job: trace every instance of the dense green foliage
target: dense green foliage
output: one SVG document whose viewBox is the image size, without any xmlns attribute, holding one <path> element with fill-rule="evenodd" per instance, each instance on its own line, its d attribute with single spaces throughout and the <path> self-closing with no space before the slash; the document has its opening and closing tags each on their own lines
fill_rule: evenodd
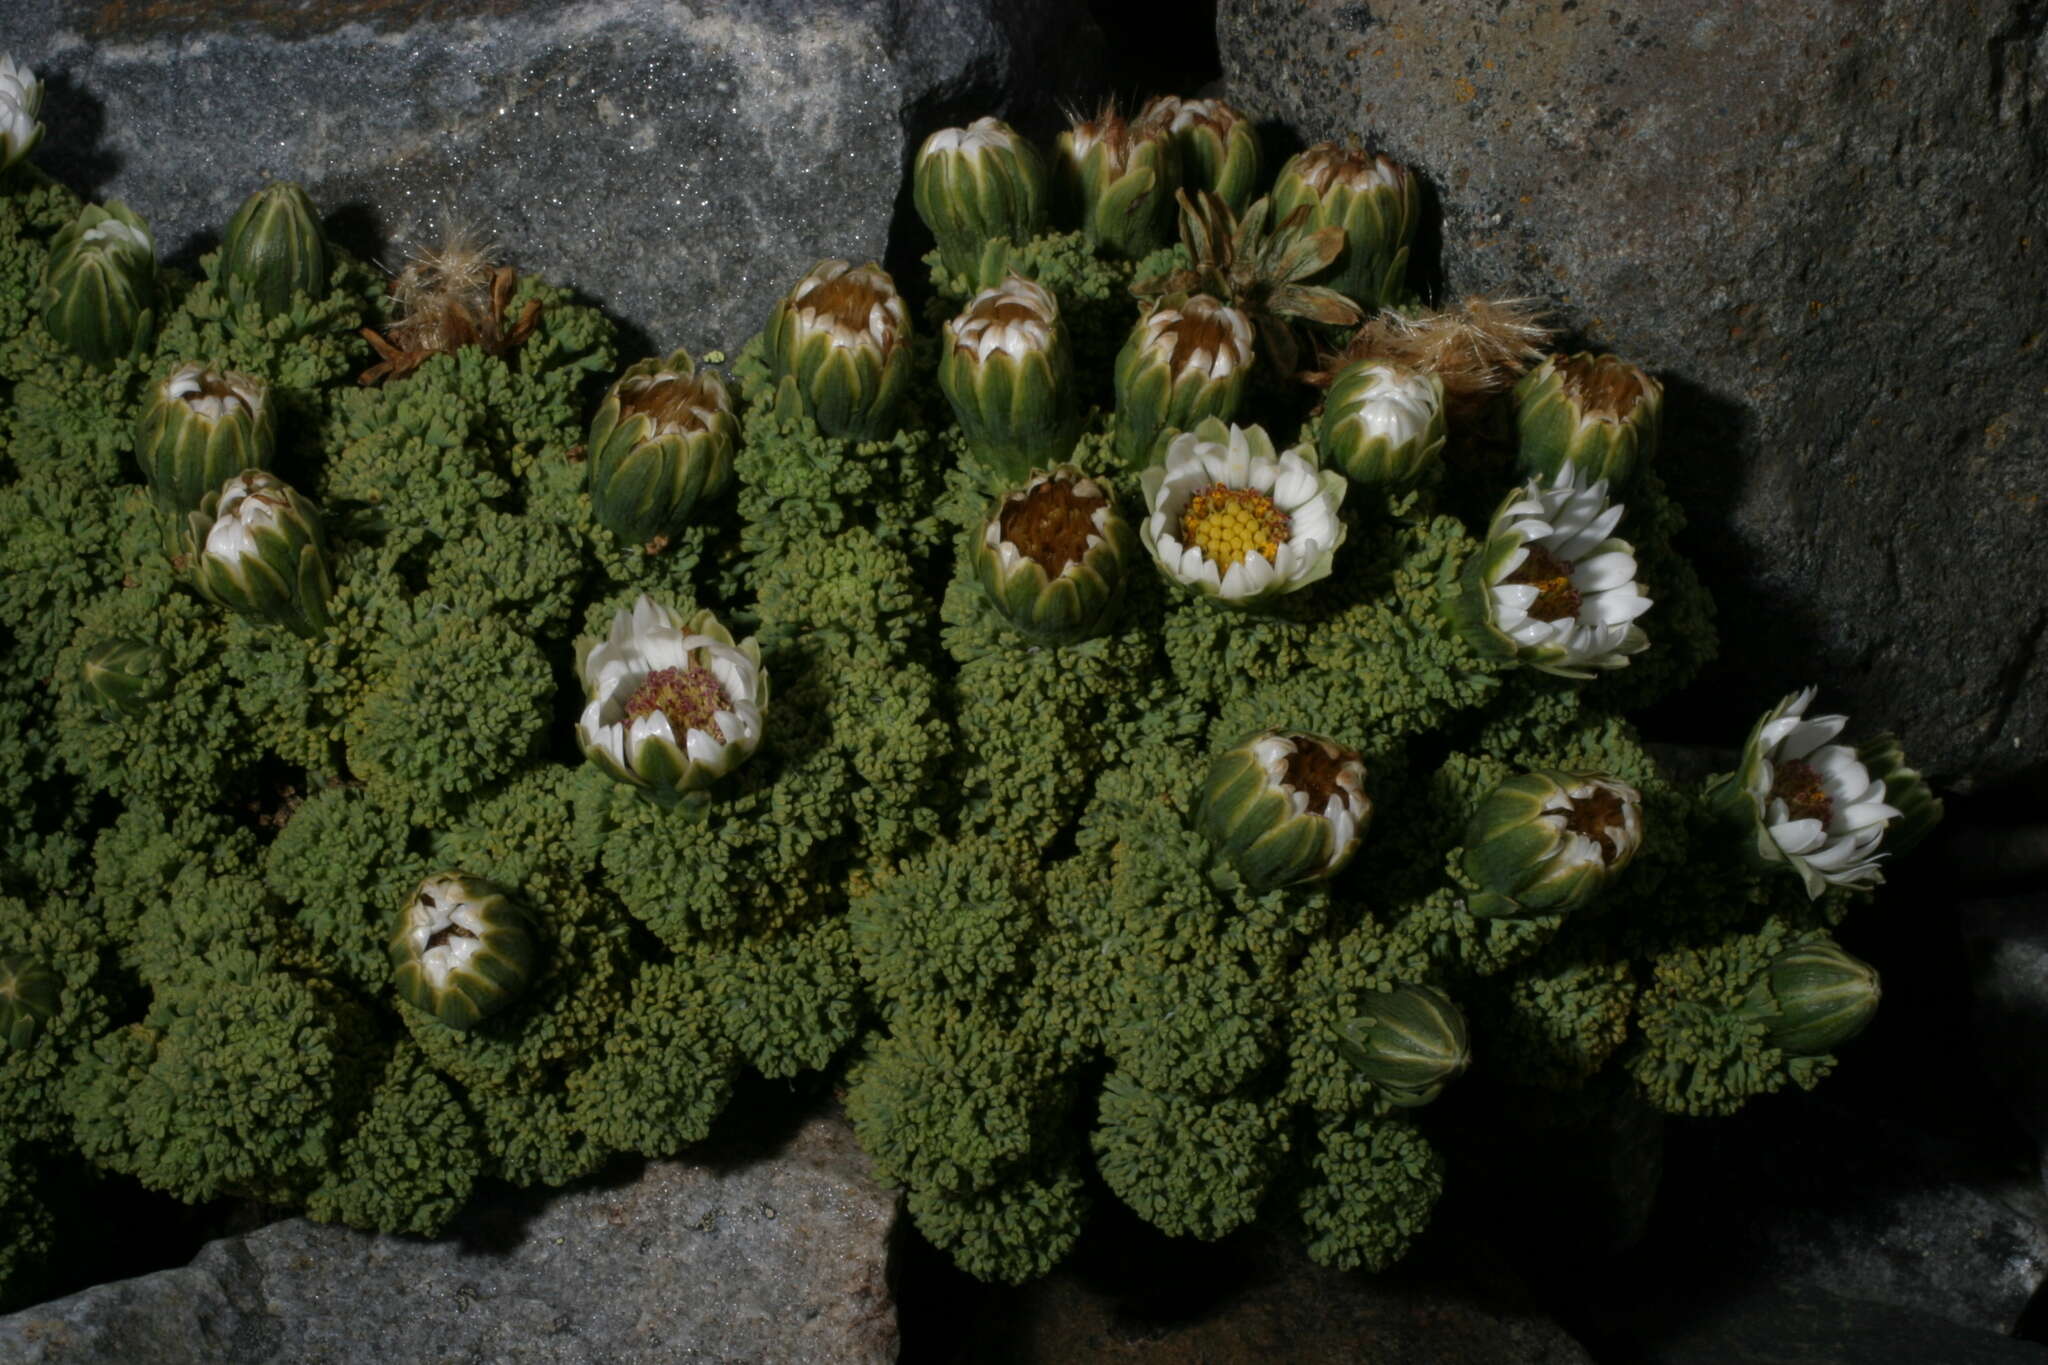
<svg viewBox="0 0 2048 1365">
<path fill-rule="evenodd" d="M 1108 633 L 1062 649 L 1030 644 L 985 599 L 967 552 L 1001 490 L 976 470 L 934 384 L 928 345 L 888 439 L 826 438 L 757 342 L 733 363 L 742 432 L 733 489 L 665 543 L 622 544 L 593 516 L 580 443 L 598 398 L 626 361 L 604 316 L 528 276 L 507 311 L 541 310 L 520 345 L 459 347 L 360 386 L 375 356 L 358 329 L 395 320 L 374 272 L 338 254 L 324 297 L 270 312 L 211 277 L 158 276 L 153 342 L 96 370 L 52 340 L 31 305 L 72 196 L 22 172 L 0 184 L 0 954 L 62 984 L 0 1049 L 0 1281 L 42 1252 L 52 1230 L 26 1172 L 72 1154 L 184 1200 L 254 1197 L 360 1227 L 433 1234 L 484 1177 L 559 1185 L 622 1153 L 669 1155 L 706 1134 L 745 1067 L 774 1077 L 840 1066 L 857 1134 L 927 1235 L 978 1276 L 1018 1280 L 1058 1262 L 1105 1191 L 1169 1233 L 1214 1239 L 1265 1213 L 1294 1220 L 1315 1257 L 1341 1267 L 1390 1265 L 1422 1228 L 1447 1175 L 1423 1111 L 1375 1089 L 1337 1045 L 1385 986 L 1429 985 L 1469 1018 L 1479 1066 L 1506 1081 L 1574 1092 L 1620 1072 L 1666 1111 L 1706 1115 L 1826 1072 L 1830 1057 L 1787 1057 L 1743 1004 L 1773 955 L 1819 936 L 1849 903 L 1741 863 L 1741 839 L 1661 773 L 1621 714 L 1684 685 L 1712 651 L 1711 605 L 1670 543 L 1684 519 L 1646 472 L 1622 524 L 1657 595 L 1650 653 L 1589 683 L 1539 674 L 1474 650 L 1451 608 L 1510 470 L 1508 451 L 1472 440 L 1453 476 L 1408 493 L 1352 489 L 1332 575 L 1249 613 L 1180 590 L 1136 556 Z M 132 459 L 133 430 L 148 387 L 184 359 L 248 372 L 272 386 L 279 476 L 319 503 L 332 579 L 331 626 L 306 638 L 203 598 Z M 659 801 L 583 759 L 581 653 L 643 595 L 754 640 L 772 687 L 758 752 L 709 791 Z M 1189 819 L 1214 752 L 1267 728 L 1322 734 L 1360 754 L 1376 815 L 1356 858 L 1329 880 L 1256 892 L 1215 859 Z M 1594 906 L 1570 915 L 1475 917 L 1459 849 L 1474 809 L 1505 778 L 1531 769 L 1607 773 L 1642 792 L 1643 851 Z M 540 952 L 516 1002 L 462 1029 L 397 998 L 388 947 L 414 887 L 448 869 L 510 888 L 533 918 Z M 1080 233 L 1051 233 L 989 257 L 1039 279 L 1063 307 L 1091 423 L 1072 461 L 1109 479 L 1131 525 L 1145 516 L 1137 476 L 1114 471 L 1108 367 L 1130 326 L 1132 265 L 1094 257 Z M 112 641 L 157 669 L 145 702 L 116 714 L 84 678 Z M 1255 393 L 1281 447 L 1309 415 L 1294 392 L 1268 382 Z M 974 286 L 937 269 L 938 318 Z"/>
</svg>

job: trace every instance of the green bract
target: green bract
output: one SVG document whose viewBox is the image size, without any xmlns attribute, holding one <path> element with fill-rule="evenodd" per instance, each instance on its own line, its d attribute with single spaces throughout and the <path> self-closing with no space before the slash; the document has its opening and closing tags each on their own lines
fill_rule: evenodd
<svg viewBox="0 0 2048 1365">
<path fill-rule="evenodd" d="M 973 274 L 985 244 L 1000 237 L 1021 245 L 1039 232 L 1046 218 L 1048 186 L 1045 166 L 1039 151 L 997 118 L 984 117 L 963 128 L 945 128 L 930 135 L 921 146 L 913 166 L 913 196 L 918 213 L 934 235 L 946 267 L 962 274 Z"/>
<path fill-rule="evenodd" d="M 1881 996 L 1877 971 L 1849 954 L 1830 939 L 1820 938 L 1782 952 L 1754 980 L 1744 998 L 1741 1012 L 1763 1023 L 1770 1044 L 1797 1056 L 1819 1056 L 1831 1053 L 1860 1033 L 1874 1015 Z"/>
<path fill-rule="evenodd" d="M 971 545 L 975 575 L 992 604 L 1021 635 L 1039 644 L 1060 645 L 1077 643 L 1103 631 L 1118 604 L 1135 550 L 1135 537 L 1117 510 L 1110 490 L 1070 465 L 1033 477 L 1022 489 L 1003 495 Z"/>
<path fill-rule="evenodd" d="M 792 388 L 802 407 L 826 435 L 869 440 L 887 433 L 910 368 L 910 318 L 890 276 L 872 263 L 857 269 L 844 260 L 821 261 L 776 307 L 764 336 L 767 363 L 776 380 Z"/>
<path fill-rule="evenodd" d="M 530 913 L 502 885 L 458 872 L 445 872 L 425 878 L 402 906 L 400 924 L 389 945 L 394 983 L 401 999 L 449 1028 L 464 1032 L 515 1003 L 527 990 L 539 966 L 540 947 Z"/>
<path fill-rule="evenodd" d="M 229 302 L 238 308 L 253 304 L 265 320 L 289 314 L 298 294 L 315 304 L 326 297 L 333 260 L 312 201 L 297 183 L 276 181 L 248 196 L 227 226 L 214 274 Z"/>
<path fill-rule="evenodd" d="M 1078 120 L 1057 138 L 1053 161 L 1053 178 L 1067 221 L 1077 224 L 1092 248 L 1111 256 L 1135 260 L 1169 245 L 1175 236 L 1175 192 L 1182 182 L 1178 148 L 1167 128 L 1128 121 L 1110 109 L 1092 119 Z"/>
<path fill-rule="evenodd" d="M 1235 416 L 1253 359 L 1253 329 L 1243 313 L 1205 295 L 1167 296 L 1150 307 L 1133 328 L 1116 360 L 1117 454 L 1126 469 L 1137 470 L 1148 464 L 1161 433 L 1192 429 L 1210 417 L 1227 423 Z"/>
<path fill-rule="evenodd" d="M 1434 468 L 1446 438 L 1443 383 L 1437 376 L 1408 373 L 1387 364 L 1361 362 L 1341 371 L 1326 396 L 1316 444 L 1327 463 L 1357 483 L 1397 490 L 1411 486 Z"/>
<path fill-rule="evenodd" d="M 1444 994 L 1428 986 L 1404 985 L 1388 988 L 1365 998 L 1369 1013 L 1337 1025 L 1335 1032 L 1338 1051 L 1395 1107 L 1410 1108 L 1428 1104 L 1471 1065 L 1471 1054 L 1464 1016 Z"/>
<path fill-rule="evenodd" d="M 189 363 L 178 366 L 150 390 L 135 435 L 136 459 L 160 507 L 176 518 L 197 510 L 203 500 L 240 472 L 269 470 L 275 451 L 274 419 L 267 384 L 253 376 Z"/>
<path fill-rule="evenodd" d="M 87 650 L 80 673 L 80 681 L 93 706 L 108 718 L 141 716 L 170 686 L 168 661 L 161 650 L 136 639 L 121 637 L 100 642 Z"/>
<path fill-rule="evenodd" d="M 1233 212 L 1242 213 L 1255 193 L 1260 180 L 1261 158 L 1258 137 L 1251 123 L 1242 113 L 1220 99 L 1185 99 L 1164 94 L 1148 101 L 1136 121 L 1149 128 L 1162 129 L 1173 139 L 1179 158 L 1184 186 L 1191 190 L 1208 190 L 1222 199 Z"/>
<path fill-rule="evenodd" d="M 61 1003 L 62 979 L 48 964 L 23 954 L 0 955 L 0 1051 L 9 1048 L 19 1051 L 29 1047 L 44 1024 L 57 1014 Z"/>
<path fill-rule="evenodd" d="M 1468 911 L 1480 917 L 1560 914 L 1581 908 L 1596 898 L 1633 858 L 1644 837 L 1640 794 L 1627 783 L 1598 774 L 1539 771 L 1516 776 L 1500 785 L 1478 805 L 1466 829 L 1461 867 L 1480 889 L 1467 900 Z"/>
<path fill-rule="evenodd" d="M 1297 154 L 1280 168 L 1272 193 L 1274 219 L 1285 222 L 1298 210 L 1306 210 L 1306 224 L 1313 228 L 1332 226 L 1343 229 L 1346 246 L 1329 274 L 1318 281 L 1350 298 L 1369 312 L 1407 301 L 1406 274 L 1409 254 L 1419 217 L 1419 188 L 1411 171 L 1383 156 L 1367 158 L 1325 141 Z"/>
<path fill-rule="evenodd" d="M 1627 488 L 1637 471 L 1653 459 L 1660 433 L 1662 384 L 1644 371 L 1613 356 L 1581 352 L 1570 356 L 1554 355 L 1524 377 L 1515 389 L 1522 469 L 1548 482 L 1570 469 L 1582 486 L 1602 480 L 1617 488 Z"/>
<path fill-rule="evenodd" d="M 103 369 L 138 352 L 151 338 L 154 323 L 156 265 L 153 238 L 143 220 L 117 200 L 103 206 L 89 205 L 52 240 L 39 301 L 44 325 L 54 338 L 90 365 Z"/>
<path fill-rule="evenodd" d="M 1212 761 L 1192 817 L 1219 859 L 1234 869 L 1248 887 L 1256 891 L 1329 878 L 1351 861 L 1370 817 L 1372 806 L 1363 789 L 1364 766 L 1357 753 L 1317 735 L 1270 732 L 1251 737 L 1219 753 Z"/>
<path fill-rule="evenodd" d="M 317 636 L 329 623 L 328 604 L 332 592 L 325 535 L 317 505 L 266 471 L 251 469 L 229 479 L 187 515 L 184 552 L 195 585 L 210 599 L 239 614 L 275 621 L 302 636 Z"/>
<path fill-rule="evenodd" d="M 937 378 L 968 441 L 969 454 L 998 479 L 1015 483 L 1062 461 L 1072 450 L 1080 426 L 1074 395 L 1069 342 L 1053 297 L 1040 287 L 1014 275 L 975 296 L 964 311 L 945 325 Z"/>
<path fill-rule="evenodd" d="M 611 386 L 590 425 L 587 457 L 593 508 L 600 522 L 628 543 L 639 544 L 680 534 L 700 505 L 720 495 L 730 482 L 738 431 L 729 385 L 714 371 L 698 371 L 687 351 L 677 350 L 664 362 L 648 359 L 635 363 Z"/>
<path fill-rule="evenodd" d="M 760 743 L 769 690 L 756 642 L 751 638 L 735 646 L 730 633 L 706 610 L 686 618 L 642 595 L 631 610 L 616 613 L 607 639 L 579 641 L 578 661 L 587 703 L 577 723 L 577 736 L 586 756 L 613 778 L 643 788 L 664 801 L 705 789 L 749 758 Z"/>
</svg>

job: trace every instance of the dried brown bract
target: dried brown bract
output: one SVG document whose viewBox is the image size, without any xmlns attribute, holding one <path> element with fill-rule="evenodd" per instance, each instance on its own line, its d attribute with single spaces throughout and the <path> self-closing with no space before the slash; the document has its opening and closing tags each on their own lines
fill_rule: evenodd
<svg viewBox="0 0 2048 1365">
<path fill-rule="evenodd" d="M 1444 311 L 1407 314 L 1390 310 L 1377 315 L 1360 328 L 1347 346 L 1309 379 L 1326 387 L 1344 370 L 1361 361 L 1381 362 L 1442 378 L 1448 403 L 1462 408 L 1508 389 L 1547 349 L 1553 332 L 1542 321 L 1542 306 L 1530 298 L 1497 298 L 1475 295 Z"/>
<path fill-rule="evenodd" d="M 490 251 L 458 232 L 440 250 L 417 253 L 393 281 L 390 291 L 398 306 L 399 317 L 384 334 L 367 327 L 360 332 L 378 353 L 380 361 L 358 377 L 361 384 L 370 385 L 407 375 L 435 354 L 453 353 L 472 344 L 495 356 L 509 353 L 525 341 L 537 326 L 543 304 L 530 299 L 509 326 L 506 316 L 519 279 L 515 268 L 497 264 Z"/>
</svg>

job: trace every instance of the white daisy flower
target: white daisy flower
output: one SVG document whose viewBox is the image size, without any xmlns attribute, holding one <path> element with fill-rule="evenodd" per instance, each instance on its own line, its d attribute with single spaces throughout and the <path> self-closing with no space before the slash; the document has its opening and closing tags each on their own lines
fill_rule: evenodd
<svg viewBox="0 0 2048 1365">
<path fill-rule="evenodd" d="M 1649 645 L 1648 637 L 1634 622 L 1653 604 L 1637 582 L 1633 547 L 1612 535 L 1625 507 L 1609 503 L 1605 481 L 1579 488 L 1569 468 L 1547 487 L 1533 479 L 1509 497 L 1495 515 L 1478 571 L 1486 624 L 1524 664 L 1566 677 L 1590 678 L 1595 670 L 1618 668 Z"/>
<path fill-rule="evenodd" d="M 686 619 L 643 595 L 630 611 L 618 612 L 605 642 L 586 641 L 579 666 L 588 702 L 576 727 L 585 755 L 615 778 L 647 789 L 663 800 L 706 788 L 745 762 L 760 744 L 769 689 L 754 639 L 737 644 L 708 610 Z"/>
<path fill-rule="evenodd" d="M 1762 718 L 1745 748 L 1738 782 L 1756 822 L 1756 851 L 1763 862 L 1788 864 L 1800 875 L 1810 896 L 1817 897 L 1829 886 L 1868 887 L 1881 883 L 1880 850 L 1887 825 L 1902 812 L 1887 801 L 1886 783 L 1872 778 L 1854 747 L 1832 742 L 1848 723 L 1845 715 L 1805 716 L 1816 690 L 1811 687 L 1788 696 Z"/>
<path fill-rule="evenodd" d="M 7 54 L 0 54 L 0 173 L 28 155 L 41 139 L 44 129 L 38 118 L 44 90 L 43 86 L 31 70 L 18 64 Z"/>
<path fill-rule="evenodd" d="M 1141 538 L 1164 574 L 1175 582 L 1229 605 L 1242 605 L 1300 588 L 1327 576 L 1346 532 L 1337 512 L 1346 486 L 1342 475 L 1318 468 L 1313 448 L 1304 444 L 1277 456 L 1263 429 L 1228 426 L 1213 418 L 1171 440 L 1161 462 L 1145 468 L 1140 479 L 1149 513 L 1141 528 Z"/>
</svg>

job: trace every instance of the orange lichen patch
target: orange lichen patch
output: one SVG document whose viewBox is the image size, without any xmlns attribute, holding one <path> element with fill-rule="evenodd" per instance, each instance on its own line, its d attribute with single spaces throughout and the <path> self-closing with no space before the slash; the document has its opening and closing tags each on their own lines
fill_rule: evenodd
<svg viewBox="0 0 2048 1365">
<path fill-rule="evenodd" d="M 1527 614 L 1536 619 L 1548 622 L 1576 617 L 1583 599 L 1571 580 L 1573 565 L 1561 559 L 1541 544 L 1532 543 L 1526 546 L 1527 554 L 1522 564 L 1502 581 L 1507 584 L 1536 586 L 1540 592 L 1537 598 L 1527 609 Z"/>
<path fill-rule="evenodd" d="M 1096 531 L 1094 515 L 1108 500 L 1099 493 L 1078 492 L 1072 479 L 1055 477 L 1044 480 L 1020 497 L 1008 500 L 999 514 L 999 530 L 1003 539 L 1016 547 L 1019 553 L 1041 565 L 1050 580 L 1060 577 L 1071 564 L 1081 562 Z"/>
<path fill-rule="evenodd" d="M 679 742 L 688 730 L 699 730 L 722 742 L 726 739 L 715 719 L 716 712 L 731 710 L 731 702 L 723 687 L 709 669 L 694 664 L 684 668 L 661 669 L 651 673 L 625 702 L 624 710 L 629 721 L 658 711 L 666 716 Z"/>
<path fill-rule="evenodd" d="M 1219 483 L 1193 494 L 1181 519 L 1182 540 L 1196 547 L 1224 573 L 1255 552 L 1271 562 L 1277 558 L 1278 548 L 1291 538 L 1291 520 L 1268 496 L 1249 489 L 1234 489 Z"/>
</svg>

